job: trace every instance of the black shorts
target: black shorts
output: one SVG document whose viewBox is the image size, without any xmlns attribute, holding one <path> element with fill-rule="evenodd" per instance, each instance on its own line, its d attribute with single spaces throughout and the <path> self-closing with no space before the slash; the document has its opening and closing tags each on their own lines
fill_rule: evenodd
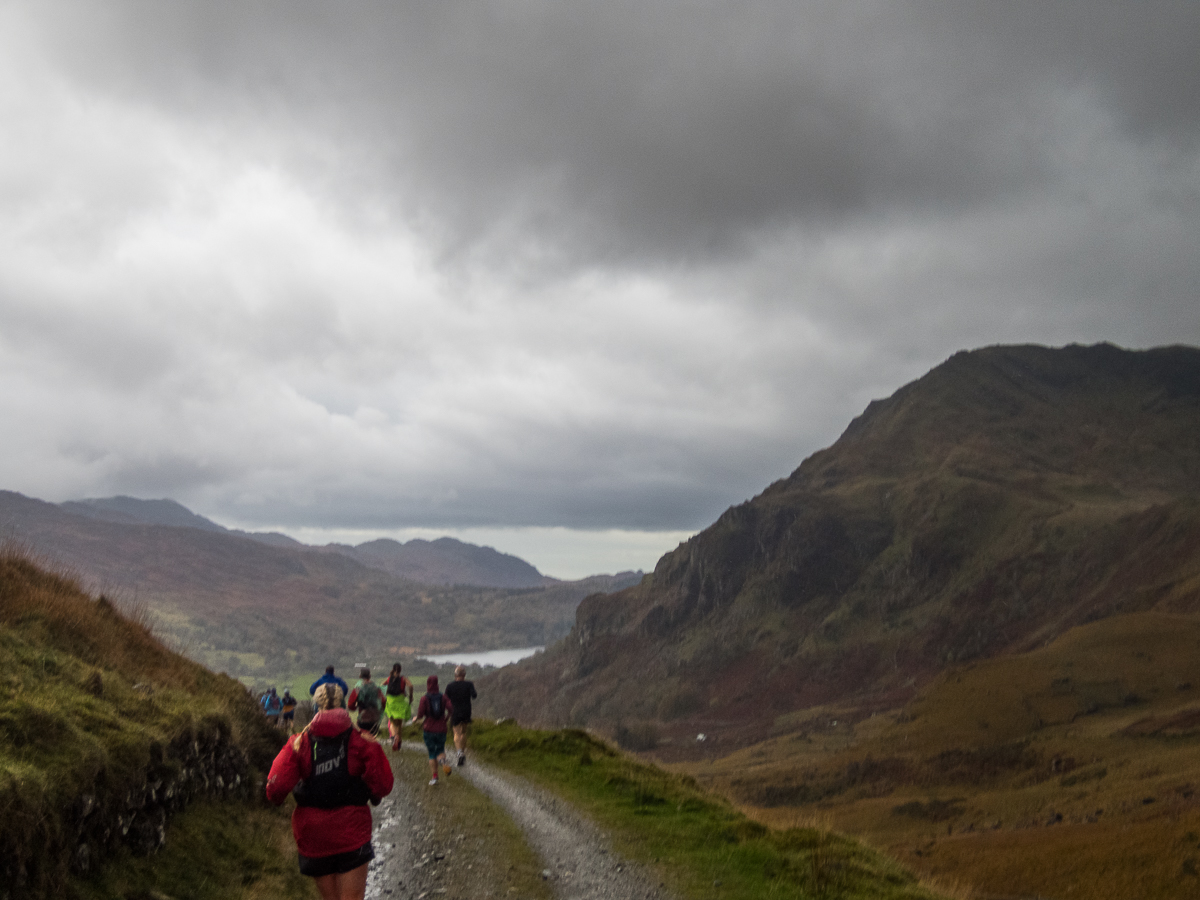
<svg viewBox="0 0 1200 900">
<path fill-rule="evenodd" d="M 372 843 L 369 842 L 357 850 L 328 856 L 314 857 L 299 856 L 299 866 L 301 874 L 314 878 L 334 874 L 341 874 L 352 871 L 367 863 L 375 857 Z"/>
<path fill-rule="evenodd" d="M 469 715 L 461 718 L 451 715 L 450 722 L 451 727 L 456 727 L 465 724 L 469 725 L 473 722 Z"/>
</svg>

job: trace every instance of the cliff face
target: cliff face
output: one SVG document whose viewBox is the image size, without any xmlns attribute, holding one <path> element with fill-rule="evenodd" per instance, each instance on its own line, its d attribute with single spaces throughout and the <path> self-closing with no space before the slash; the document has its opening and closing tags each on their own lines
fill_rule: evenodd
<svg viewBox="0 0 1200 900">
<path fill-rule="evenodd" d="M 498 674 L 488 685 L 496 710 L 531 720 L 605 725 L 640 720 L 656 721 L 667 736 L 735 730 L 741 741 L 763 736 L 778 716 L 817 705 L 837 705 L 850 717 L 897 705 L 947 664 L 1031 648 L 1076 624 L 1135 610 L 1200 612 L 1200 350 L 1177 347 L 1135 353 L 1104 345 L 1092 347 L 997 347 L 959 354 L 886 400 L 873 402 L 834 444 L 661 559 L 653 574 L 625 592 L 584 600 L 569 638 L 539 657 Z"/>
</svg>

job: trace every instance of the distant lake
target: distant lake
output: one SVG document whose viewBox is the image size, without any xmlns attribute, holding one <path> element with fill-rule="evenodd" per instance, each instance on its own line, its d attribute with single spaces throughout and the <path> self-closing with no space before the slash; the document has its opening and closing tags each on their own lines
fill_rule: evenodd
<svg viewBox="0 0 1200 900">
<path fill-rule="evenodd" d="M 444 655 L 433 655 L 423 657 L 438 664 L 456 664 L 501 667 L 533 655 L 537 652 L 543 650 L 543 645 L 525 648 L 493 650 L 489 651 L 465 651 Z"/>
</svg>

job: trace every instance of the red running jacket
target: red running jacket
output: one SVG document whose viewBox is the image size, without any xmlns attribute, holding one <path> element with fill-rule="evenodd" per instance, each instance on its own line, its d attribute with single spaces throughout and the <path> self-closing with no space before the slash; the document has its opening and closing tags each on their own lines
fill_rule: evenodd
<svg viewBox="0 0 1200 900">
<path fill-rule="evenodd" d="M 320 857 L 358 850 L 371 840 L 372 818 L 369 806 L 364 804 L 330 809 L 297 806 L 292 815 L 293 832 L 300 854 L 309 857 Z M 312 750 L 308 735 L 303 733 L 288 740 L 273 762 L 266 786 L 267 800 L 280 806 L 299 782 L 311 774 Z M 381 745 L 372 738 L 355 729 L 350 737 L 348 767 L 351 775 L 363 778 L 373 798 L 380 799 L 391 792 L 394 782 L 391 766 Z M 319 737 L 333 737 L 352 727 L 349 712 L 343 708 L 319 711 L 307 728 Z"/>
</svg>

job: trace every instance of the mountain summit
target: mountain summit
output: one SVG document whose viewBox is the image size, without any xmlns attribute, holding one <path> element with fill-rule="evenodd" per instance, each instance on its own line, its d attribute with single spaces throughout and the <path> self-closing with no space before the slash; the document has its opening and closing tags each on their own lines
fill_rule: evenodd
<svg viewBox="0 0 1200 900">
<path fill-rule="evenodd" d="M 225 528 L 210 520 L 191 511 L 174 500 L 167 499 L 147 500 L 124 496 L 93 498 L 75 501 L 69 501 L 59 504 L 61 508 L 72 514 L 100 520 L 130 524 L 159 525 L 196 528 L 207 531 L 226 532 Z"/>
<path fill-rule="evenodd" d="M 761 738 L 780 715 L 821 705 L 841 705 L 851 717 L 898 706 L 947 665 L 1036 647 L 1076 624 L 1137 610 L 1200 611 L 1200 349 L 1173 347 L 1137 352 L 1099 344 L 1052 349 L 1034 346 L 994 347 L 958 354 L 885 400 L 872 402 L 834 445 L 807 458 L 798 469 L 661 558 L 652 576 L 624 591 L 583 601 L 570 636 L 541 656 L 499 674 L 489 688 L 502 711 L 534 720 L 597 724 L 650 720 L 682 734 L 729 729 L 745 741 Z"/>
<path fill-rule="evenodd" d="M 465 584 L 509 588 L 539 587 L 554 581 L 542 575 L 535 567 L 516 556 L 499 552 L 493 548 L 466 543 L 449 537 L 432 540 L 413 539 L 404 543 L 389 539 L 380 539 L 353 546 L 333 544 L 327 548 L 355 559 L 364 565 L 388 572 L 399 577 L 426 584 Z"/>
</svg>

